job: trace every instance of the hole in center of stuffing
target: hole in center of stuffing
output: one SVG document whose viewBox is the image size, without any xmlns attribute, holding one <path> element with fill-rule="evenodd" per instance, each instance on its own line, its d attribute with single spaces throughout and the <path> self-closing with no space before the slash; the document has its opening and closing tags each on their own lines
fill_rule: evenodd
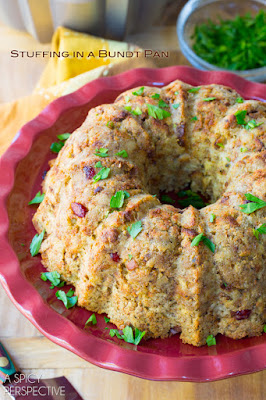
<svg viewBox="0 0 266 400">
<path fill-rule="evenodd" d="M 161 191 L 159 196 L 159 200 L 164 204 L 168 204 L 172 205 L 177 208 L 182 209 L 183 209 L 191 205 L 196 208 L 199 209 L 203 208 L 211 203 L 211 201 L 200 193 L 199 193 L 192 191 L 190 187 L 188 187 L 184 189 L 177 192 L 173 191 L 169 192 Z"/>
</svg>

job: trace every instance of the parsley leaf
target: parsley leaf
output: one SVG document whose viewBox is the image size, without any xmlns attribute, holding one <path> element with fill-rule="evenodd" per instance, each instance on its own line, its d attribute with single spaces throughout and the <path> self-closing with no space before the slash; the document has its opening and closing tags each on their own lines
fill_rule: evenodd
<svg viewBox="0 0 266 400">
<path fill-rule="evenodd" d="M 104 319 L 106 323 L 109 323 L 110 319 L 111 318 L 109 318 L 105 316 L 104 315 Z"/>
<path fill-rule="evenodd" d="M 132 110 L 131 106 L 125 106 L 124 108 L 126 111 L 131 112 L 131 108 Z"/>
<path fill-rule="evenodd" d="M 34 204 L 38 204 L 42 202 L 44 198 L 45 194 L 43 193 L 42 195 L 41 192 L 38 192 L 35 196 L 28 204 L 29 205 Z"/>
<path fill-rule="evenodd" d="M 93 313 L 88 319 L 85 324 L 85 326 L 89 324 L 95 325 L 97 324 L 97 320 L 95 314 Z"/>
<path fill-rule="evenodd" d="M 212 223 L 213 223 L 216 217 L 216 215 L 212 213 L 211 212 L 210 221 Z"/>
<path fill-rule="evenodd" d="M 125 191 L 117 191 L 114 196 L 111 197 L 110 203 L 110 207 L 113 208 L 121 208 L 123 206 L 124 202 L 125 199 L 130 197 L 129 193 Z"/>
<path fill-rule="evenodd" d="M 253 228 L 253 233 L 258 240 L 259 240 L 259 235 L 262 234 L 266 234 L 266 224 L 262 224 L 261 226 L 257 228 L 258 229 Z"/>
<path fill-rule="evenodd" d="M 59 153 L 59 151 L 63 148 L 64 144 L 64 142 L 55 142 L 51 144 L 50 149 L 51 151 L 55 153 Z"/>
<path fill-rule="evenodd" d="M 101 162 L 102 161 L 98 161 L 95 165 L 96 168 L 102 168 L 103 166 Z"/>
<path fill-rule="evenodd" d="M 151 104 L 147 104 L 148 114 L 154 118 L 157 119 L 161 120 L 170 116 L 172 115 L 167 111 L 157 106 Z"/>
<path fill-rule="evenodd" d="M 128 259 L 131 260 L 132 260 L 133 256 L 130 254 L 128 254 Z"/>
<path fill-rule="evenodd" d="M 242 97 L 238 97 L 236 100 L 237 103 L 243 103 L 244 101 Z"/>
<path fill-rule="evenodd" d="M 248 193 L 244 196 L 250 201 L 249 203 L 240 205 L 241 211 L 247 214 L 250 214 L 257 210 L 262 208 L 266 206 L 266 202 L 249 193 Z"/>
<path fill-rule="evenodd" d="M 191 118 L 191 121 L 197 121 L 198 120 L 197 116 L 195 116 Z"/>
<path fill-rule="evenodd" d="M 155 99 L 155 100 L 160 98 L 160 95 L 157 93 L 156 93 L 150 97 L 154 99 Z"/>
<path fill-rule="evenodd" d="M 99 148 L 101 149 L 97 149 L 94 154 L 100 157 L 106 157 L 110 156 L 108 154 L 108 149 L 104 148 Z"/>
<path fill-rule="evenodd" d="M 136 96 L 141 96 L 144 92 L 144 86 L 140 88 L 136 91 L 135 91 L 131 93 Z"/>
<path fill-rule="evenodd" d="M 214 336 L 213 335 L 209 335 L 206 340 L 206 344 L 209 346 L 217 345 L 216 344 L 216 340 Z"/>
<path fill-rule="evenodd" d="M 206 206 L 206 204 L 200 196 L 201 195 L 199 195 L 191 190 L 187 190 L 185 191 L 181 191 L 177 193 L 177 196 L 182 198 L 177 200 L 182 207 L 187 207 L 190 205 L 198 209 L 202 208 Z M 184 200 L 183 198 L 184 196 Z"/>
<path fill-rule="evenodd" d="M 122 337 L 119 332 L 118 329 L 110 329 L 109 334 L 112 338 L 113 337 L 115 336 L 119 338 L 120 339 L 122 339 Z"/>
<path fill-rule="evenodd" d="M 56 292 L 56 297 L 63 302 L 65 306 L 67 309 L 71 308 L 76 305 L 78 298 L 77 296 L 68 297 L 64 291 L 62 290 L 60 290 Z"/>
<path fill-rule="evenodd" d="M 240 148 L 240 152 L 247 152 L 249 150 L 246 148 Z"/>
<path fill-rule="evenodd" d="M 263 122 L 259 123 L 257 123 L 254 119 L 249 121 L 248 121 L 245 126 L 246 129 L 248 130 L 253 129 L 263 124 Z"/>
<path fill-rule="evenodd" d="M 64 134 L 60 134 L 56 137 L 61 141 L 65 141 L 72 135 L 69 133 L 65 133 Z"/>
<path fill-rule="evenodd" d="M 217 147 L 218 146 L 222 148 L 224 148 L 224 144 L 220 143 L 217 143 Z"/>
<path fill-rule="evenodd" d="M 39 252 L 41 245 L 42 242 L 44 237 L 45 231 L 44 229 L 40 234 L 37 234 L 34 236 L 30 245 L 30 252 L 32 256 L 36 256 Z"/>
<path fill-rule="evenodd" d="M 49 280 L 50 281 L 52 285 L 51 285 L 50 289 L 52 289 L 55 287 L 60 287 L 64 286 L 65 282 L 61 280 L 60 274 L 56 271 L 52 271 L 50 272 L 46 272 L 41 274 L 41 278 L 44 282 L 45 281 Z"/>
<path fill-rule="evenodd" d="M 142 114 L 142 109 L 141 111 L 140 107 L 136 107 L 136 109 L 132 111 L 132 114 L 138 116 Z"/>
<path fill-rule="evenodd" d="M 106 167 L 104 167 L 93 177 L 93 181 L 96 182 L 100 181 L 98 180 L 103 180 L 108 178 L 110 172 L 110 168 Z"/>
<path fill-rule="evenodd" d="M 74 291 L 72 288 L 67 292 L 66 296 L 68 297 L 72 297 L 74 295 Z"/>
<path fill-rule="evenodd" d="M 198 86 L 200 87 L 194 87 L 188 90 L 189 93 L 197 93 L 200 89 L 202 87 Z"/>
<path fill-rule="evenodd" d="M 263 330 L 265 334 L 266 332 L 266 324 L 265 323 Z"/>
<path fill-rule="evenodd" d="M 138 221 L 134 223 L 129 227 L 127 227 L 127 230 L 132 238 L 135 239 L 138 234 L 142 231 L 143 227 L 142 226 L 142 222 L 140 221 Z"/>
<path fill-rule="evenodd" d="M 212 101 L 216 99 L 216 97 L 211 97 L 203 99 L 203 101 L 207 102 Z"/>
<path fill-rule="evenodd" d="M 170 106 L 166 103 L 166 102 L 161 99 L 160 99 L 158 103 L 158 106 L 161 108 L 166 108 Z"/>
<path fill-rule="evenodd" d="M 114 127 L 114 122 L 112 121 L 108 121 L 106 124 L 107 127 L 111 129 L 115 128 Z"/>
<path fill-rule="evenodd" d="M 237 122 L 240 125 L 244 125 L 245 123 L 245 119 L 247 112 L 246 110 L 239 110 L 233 115 L 235 115 Z"/>
<path fill-rule="evenodd" d="M 191 243 L 191 247 L 196 246 L 198 246 L 201 241 L 214 253 L 215 249 L 215 244 L 209 239 L 201 233 L 194 237 L 194 238 Z"/>
<path fill-rule="evenodd" d="M 126 150 L 122 150 L 117 153 L 115 155 L 125 158 L 129 157 L 128 156 L 128 154 Z"/>
</svg>

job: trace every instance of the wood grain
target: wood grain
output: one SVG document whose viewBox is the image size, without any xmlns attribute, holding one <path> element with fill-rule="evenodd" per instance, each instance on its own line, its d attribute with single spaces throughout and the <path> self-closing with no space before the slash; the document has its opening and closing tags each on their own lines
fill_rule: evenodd
<svg viewBox="0 0 266 400">
<path fill-rule="evenodd" d="M 7 296 L 0 284 L 0 339 L 4 344 L 19 368 L 25 373 L 33 373 L 39 377 L 48 378 L 65 375 L 84 398 L 84 400 L 165 400 L 174 399 L 197 400 L 225 400 L 229 399 L 236 400 L 264 400 L 266 391 L 266 371 L 220 381 L 200 384 L 187 382 L 159 382 L 144 380 L 123 374 L 102 369 L 87 362 L 68 351 L 54 344 L 43 336 L 15 307 Z M 20 59 L 15 62 L 9 57 L 10 49 L 22 47 L 26 49 L 31 48 L 40 49 L 40 45 L 28 36 L 1 28 L 0 61 L 0 73 L 1 79 L 0 102 L 8 101 L 29 94 L 37 82 L 46 62 L 42 60 L 37 61 Z M 153 33 L 142 37 L 138 36 L 136 41 L 141 45 L 148 45 L 151 40 L 156 42 L 159 48 L 160 37 L 155 38 Z M 168 41 L 167 36 L 171 34 L 164 29 L 162 37 L 163 45 Z M 8 399 L 0 387 L 0 399 Z M 176 38 L 170 37 L 169 43 L 176 45 Z"/>
</svg>

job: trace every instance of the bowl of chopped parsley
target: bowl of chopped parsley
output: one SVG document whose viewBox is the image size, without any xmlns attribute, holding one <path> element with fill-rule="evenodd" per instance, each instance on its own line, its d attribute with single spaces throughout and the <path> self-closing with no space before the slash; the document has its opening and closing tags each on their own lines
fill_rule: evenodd
<svg viewBox="0 0 266 400">
<path fill-rule="evenodd" d="M 247 79 L 260 82 L 266 81 L 266 5 L 265 0 L 191 0 L 186 3 L 179 16 L 177 23 L 177 33 L 181 50 L 192 65 L 202 70 L 219 71 L 225 70 L 233 72 Z"/>
</svg>

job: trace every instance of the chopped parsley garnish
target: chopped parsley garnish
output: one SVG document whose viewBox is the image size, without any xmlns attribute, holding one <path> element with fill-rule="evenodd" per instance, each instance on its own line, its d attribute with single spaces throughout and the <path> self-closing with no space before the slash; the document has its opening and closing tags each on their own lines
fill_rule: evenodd
<svg viewBox="0 0 266 400">
<path fill-rule="evenodd" d="M 161 99 L 160 99 L 158 103 L 158 106 L 161 108 L 165 108 L 169 107 L 169 105 Z"/>
<path fill-rule="evenodd" d="M 248 193 L 244 195 L 248 201 L 250 201 L 249 203 L 240 205 L 241 211 L 247 214 L 250 214 L 257 210 L 262 208 L 266 206 L 266 202 L 249 193 Z"/>
<path fill-rule="evenodd" d="M 101 162 L 102 161 L 98 161 L 95 165 L 96 168 L 102 168 L 103 166 Z"/>
<path fill-rule="evenodd" d="M 74 295 L 74 291 L 72 288 L 67 292 L 66 296 L 68 297 L 72 297 Z"/>
<path fill-rule="evenodd" d="M 132 111 L 132 114 L 138 116 L 142 114 L 142 109 L 141 111 L 140 107 L 136 107 L 136 109 Z"/>
<path fill-rule="evenodd" d="M 243 126 L 245 129 L 250 130 L 255 128 L 263 124 L 263 122 L 259 123 L 257 123 L 254 119 L 247 122 L 246 123 L 245 119 L 247 112 L 246 110 L 239 110 L 234 114 L 236 118 L 238 124 Z"/>
<path fill-rule="evenodd" d="M 259 235 L 262 234 L 266 234 L 266 224 L 262 224 L 261 226 L 257 228 L 258 229 L 253 228 L 253 233 L 255 237 L 259 240 Z"/>
<path fill-rule="evenodd" d="M 95 325 L 97 324 L 97 320 L 95 314 L 93 313 L 88 319 L 85 324 L 85 326 L 89 324 Z"/>
<path fill-rule="evenodd" d="M 238 97 L 236 100 L 237 103 L 243 103 L 244 101 L 245 100 L 241 97 Z"/>
<path fill-rule="evenodd" d="M 173 104 L 172 106 L 175 110 L 176 109 L 180 106 L 180 103 L 175 103 L 177 104 Z"/>
<path fill-rule="evenodd" d="M 266 332 L 266 324 L 265 323 L 263 330 L 265 334 Z"/>
<path fill-rule="evenodd" d="M 60 290 L 56 292 L 56 297 L 63 302 L 63 303 L 67 309 L 69 309 L 75 306 L 77 302 L 78 298 L 77 296 L 73 296 L 71 297 L 67 296 L 65 292 L 62 290 Z"/>
<path fill-rule="evenodd" d="M 239 110 L 233 115 L 235 115 L 237 122 L 240 125 L 244 125 L 245 123 L 245 119 L 247 112 L 246 110 Z"/>
<path fill-rule="evenodd" d="M 252 129 L 253 129 L 263 124 L 263 122 L 259 123 L 258 123 L 253 119 L 246 123 L 245 128 L 249 130 Z"/>
<path fill-rule="evenodd" d="M 110 172 L 110 168 L 106 167 L 104 167 L 93 177 L 93 181 L 96 182 L 100 181 L 98 180 L 103 180 L 108 178 Z"/>
<path fill-rule="evenodd" d="M 200 89 L 202 87 L 198 86 L 200 87 L 194 87 L 188 90 L 189 93 L 197 93 Z"/>
<path fill-rule="evenodd" d="M 114 127 L 114 122 L 112 121 L 108 121 L 106 125 L 108 128 L 113 129 Z"/>
<path fill-rule="evenodd" d="M 117 153 L 115 155 L 125 158 L 129 157 L 128 156 L 128 154 L 126 150 L 122 150 Z"/>
<path fill-rule="evenodd" d="M 224 287 L 226 288 L 227 287 L 227 283 L 223 282 Z"/>
<path fill-rule="evenodd" d="M 191 118 L 191 121 L 197 121 L 198 120 L 197 116 L 195 116 Z"/>
<path fill-rule="evenodd" d="M 43 201 L 45 194 L 43 193 L 42 195 L 41 192 L 38 192 L 35 196 L 28 204 L 28 205 L 37 204 L 41 203 Z"/>
<path fill-rule="evenodd" d="M 216 215 L 212 213 L 211 212 L 210 221 L 212 223 L 215 221 Z"/>
<path fill-rule="evenodd" d="M 39 234 L 37 234 L 34 236 L 30 245 L 30 252 L 32 256 L 36 256 L 39 252 L 44 236 L 45 232 L 45 230 L 44 230 Z"/>
<path fill-rule="evenodd" d="M 50 149 L 51 151 L 55 153 L 59 153 L 59 152 L 63 147 L 65 143 L 65 141 L 72 135 L 69 133 L 63 133 L 65 134 L 60 134 L 56 137 L 61 141 L 59 142 L 55 142 L 51 144 Z"/>
<path fill-rule="evenodd" d="M 240 148 L 240 152 L 247 152 L 249 150 L 246 148 Z"/>
<path fill-rule="evenodd" d="M 164 194 L 162 195 L 161 196 L 161 201 L 169 204 L 173 204 L 176 202 L 169 196 Z"/>
<path fill-rule="evenodd" d="M 72 135 L 69 133 L 65 133 L 64 134 L 60 134 L 56 137 L 61 141 L 65 141 Z"/>
<path fill-rule="evenodd" d="M 216 97 L 209 97 L 204 99 L 203 100 L 203 101 L 208 102 L 212 101 L 216 99 Z"/>
<path fill-rule="evenodd" d="M 112 338 L 113 337 L 115 336 L 119 338 L 120 339 L 122 339 L 122 337 L 119 332 L 118 329 L 110 329 L 109 334 Z"/>
<path fill-rule="evenodd" d="M 179 91 L 175 91 L 174 94 L 177 95 L 179 94 Z"/>
<path fill-rule="evenodd" d="M 108 153 L 108 149 L 104 148 L 99 148 L 101 149 L 97 149 L 94 154 L 97 156 L 101 157 L 105 158 L 103 157 L 107 157 L 109 156 Z"/>
<path fill-rule="evenodd" d="M 209 335 L 206 340 L 206 344 L 209 346 L 217 345 L 216 344 L 216 340 L 214 336 L 213 335 Z"/>
<path fill-rule="evenodd" d="M 52 289 L 55 287 L 63 287 L 65 283 L 66 282 L 62 281 L 61 280 L 60 274 L 56 271 L 52 271 L 50 272 L 46 272 L 41 274 L 41 278 L 44 282 L 45 281 L 49 280 L 50 281 L 52 285 L 51 285 L 50 289 Z"/>
<path fill-rule="evenodd" d="M 135 91 L 131 93 L 136 96 L 141 96 L 144 92 L 144 86 L 140 88 L 136 91 Z"/>
<path fill-rule="evenodd" d="M 160 95 L 157 93 L 156 93 L 150 97 L 154 99 L 155 99 L 155 100 L 160 98 Z"/>
<path fill-rule="evenodd" d="M 229 162 L 231 162 L 231 159 L 228 157 L 226 157 L 226 160 Z"/>
<path fill-rule="evenodd" d="M 106 323 L 109 323 L 110 319 L 111 318 L 109 318 L 105 316 L 104 315 L 104 319 Z"/>
<path fill-rule="evenodd" d="M 141 332 L 138 328 L 135 328 L 135 336 L 132 327 L 126 326 L 123 330 L 123 334 L 121 335 L 117 329 L 110 329 L 109 335 L 112 337 L 116 336 L 120 339 L 123 339 L 125 342 L 130 343 L 136 345 L 138 345 L 143 337 L 146 333 L 145 331 Z"/>
<path fill-rule="evenodd" d="M 190 205 L 198 209 L 202 208 L 206 206 L 206 204 L 200 196 L 201 195 L 199 195 L 191 190 L 184 190 L 186 191 L 181 191 L 177 193 L 177 195 L 179 198 L 178 200 L 179 204 L 183 207 L 187 207 Z"/>
<path fill-rule="evenodd" d="M 132 110 L 131 106 L 125 106 L 124 108 L 126 111 L 131 112 L 131 108 Z"/>
<path fill-rule="evenodd" d="M 113 208 L 121 208 L 123 206 L 124 202 L 125 199 L 130 197 L 129 193 L 125 191 L 117 191 L 114 196 L 111 197 L 110 203 L 110 207 Z"/>
<path fill-rule="evenodd" d="M 64 142 L 55 142 L 51 144 L 50 149 L 51 151 L 55 153 L 59 153 L 59 151 L 63 148 L 64 144 Z"/>
<path fill-rule="evenodd" d="M 127 227 L 127 230 L 132 238 L 135 239 L 138 234 L 142 231 L 143 227 L 142 226 L 142 222 L 140 221 L 138 221 L 134 223 L 129 227 Z"/>
<path fill-rule="evenodd" d="M 130 99 L 131 98 L 127 95 L 126 97 L 125 95 L 125 99 L 126 103 L 128 103 Z"/>
<path fill-rule="evenodd" d="M 215 249 L 215 244 L 209 239 L 201 233 L 194 237 L 194 238 L 191 243 L 191 247 L 196 246 L 198 246 L 201 241 L 214 253 Z"/>
<path fill-rule="evenodd" d="M 148 114 L 154 118 L 157 119 L 161 120 L 170 116 L 172 115 L 167 111 L 157 106 L 151 104 L 147 104 Z"/>
<path fill-rule="evenodd" d="M 130 254 L 128 254 L 128 259 L 131 260 L 132 260 L 133 256 Z"/>
<path fill-rule="evenodd" d="M 265 11 L 261 9 L 254 17 L 249 13 L 241 16 L 239 15 L 232 19 L 224 19 L 220 18 L 218 23 L 209 19 L 205 22 L 201 24 L 196 24 L 192 39 L 194 40 L 193 47 L 194 52 L 206 61 L 212 64 L 220 67 L 224 69 L 235 70 L 245 70 L 263 67 L 265 66 L 266 19 L 266 15 Z"/>
<path fill-rule="evenodd" d="M 224 144 L 220 143 L 217 143 L 217 147 L 218 146 L 222 148 L 224 148 Z"/>
</svg>

